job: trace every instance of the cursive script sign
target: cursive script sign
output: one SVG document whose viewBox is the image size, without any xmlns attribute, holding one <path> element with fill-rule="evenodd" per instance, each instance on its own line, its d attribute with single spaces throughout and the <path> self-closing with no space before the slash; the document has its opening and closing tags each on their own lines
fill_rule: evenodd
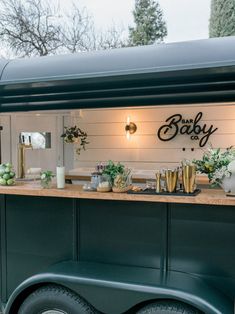
<svg viewBox="0 0 235 314">
<path fill-rule="evenodd" d="M 209 139 L 209 137 L 219 128 L 214 128 L 214 125 L 207 126 L 206 124 L 200 125 L 199 123 L 202 118 L 202 112 L 199 112 L 194 119 L 183 119 L 182 114 L 175 114 L 166 119 L 165 121 L 167 124 L 162 125 L 158 130 L 158 138 L 162 141 L 169 141 L 176 137 L 179 134 L 183 134 L 190 135 L 191 140 L 199 140 L 199 146 L 201 147 L 205 146 Z"/>
</svg>

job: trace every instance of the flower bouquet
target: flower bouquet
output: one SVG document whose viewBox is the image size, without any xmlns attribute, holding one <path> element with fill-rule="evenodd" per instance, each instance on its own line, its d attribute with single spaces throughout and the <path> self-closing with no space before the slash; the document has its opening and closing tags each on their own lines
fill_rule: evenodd
<svg viewBox="0 0 235 314">
<path fill-rule="evenodd" d="M 229 169 L 229 164 L 233 161 L 235 160 L 235 150 L 232 146 L 222 151 L 220 148 L 216 149 L 212 148 L 211 144 L 204 153 L 201 160 L 193 160 L 193 162 L 197 167 L 197 171 L 200 173 L 206 173 L 213 188 L 214 187 L 219 186 L 223 186 L 223 185 L 226 180 L 227 179 L 231 177 L 232 173 L 230 167 Z"/>
<path fill-rule="evenodd" d="M 42 188 L 49 188 L 51 187 L 52 179 L 55 176 L 52 171 L 48 170 L 46 170 L 42 172 L 41 171 L 40 176 L 41 184 Z"/>
</svg>

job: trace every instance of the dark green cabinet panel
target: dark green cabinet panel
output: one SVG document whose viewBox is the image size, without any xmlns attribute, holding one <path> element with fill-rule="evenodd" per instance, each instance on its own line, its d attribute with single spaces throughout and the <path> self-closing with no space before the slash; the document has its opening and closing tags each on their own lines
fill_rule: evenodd
<svg viewBox="0 0 235 314">
<path fill-rule="evenodd" d="M 164 264 L 166 229 L 165 231 L 166 217 L 166 204 L 158 203 L 150 203 L 115 201 L 80 200 L 80 259 L 84 261 L 90 261 L 150 267 L 160 268 L 162 262 Z"/>
<path fill-rule="evenodd" d="M 16 196 L 10 195 L 6 197 L 6 217 L 7 253 L 7 268 L 8 296 L 15 287 L 28 277 L 42 271 L 48 266 L 57 262 L 73 258 L 73 247 L 74 243 L 73 234 L 73 200 L 64 198 Z"/>
<path fill-rule="evenodd" d="M 6 301 L 6 247 L 5 228 L 5 195 L 0 195 L 0 242 L 0 250 L 1 254 L 0 263 L 0 297 L 5 303 Z"/>
<path fill-rule="evenodd" d="M 191 273 L 211 275 L 235 278 L 235 208 L 232 206 L 219 206 L 180 204 L 171 204 L 171 211 L 169 247 L 170 257 L 170 269 Z"/>
</svg>

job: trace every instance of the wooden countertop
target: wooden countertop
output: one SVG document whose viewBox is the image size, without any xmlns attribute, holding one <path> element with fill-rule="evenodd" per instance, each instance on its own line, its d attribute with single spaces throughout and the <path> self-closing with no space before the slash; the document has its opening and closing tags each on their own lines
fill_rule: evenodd
<svg viewBox="0 0 235 314">
<path fill-rule="evenodd" d="M 66 174 L 65 178 L 68 180 L 83 181 L 89 181 L 91 180 L 91 176 L 85 175 L 76 175 Z M 209 185 L 209 181 L 207 176 L 199 175 L 197 175 L 197 184 L 205 184 Z M 148 178 L 150 179 L 144 178 L 133 177 L 132 180 L 132 182 L 137 183 L 145 183 L 147 179 L 148 180 L 155 180 L 152 178 Z"/>
<path fill-rule="evenodd" d="M 96 192 L 87 192 L 82 190 L 82 186 L 76 185 L 66 185 L 64 189 L 57 189 L 55 186 L 50 189 L 45 189 L 41 188 L 39 182 L 30 182 L 25 183 L 21 182 L 17 182 L 17 184 L 13 186 L 0 186 L 0 194 L 4 194 L 36 196 L 61 197 L 89 199 L 115 200 L 136 201 L 157 202 L 178 203 L 222 205 L 235 205 L 235 197 L 230 197 L 226 196 L 223 190 L 219 189 L 203 189 L 201 193 L 196 196 L 182 196 L 144 195 L 140 195 L 121 193 L 116 193 L 110 192 L 106 193 Z"/>
</svg>

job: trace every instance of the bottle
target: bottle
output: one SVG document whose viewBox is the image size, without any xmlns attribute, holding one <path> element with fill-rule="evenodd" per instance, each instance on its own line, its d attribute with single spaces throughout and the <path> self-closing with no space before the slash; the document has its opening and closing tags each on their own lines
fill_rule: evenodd
<svg viewBox="0 0 235 314">
<path fill-rule="evenodd" d="M 58 166 L 56 169 L 57 186 L 58 189 L 63 189 L 65 186 L 65 167 L 61 166 Z"/>
</svg>

